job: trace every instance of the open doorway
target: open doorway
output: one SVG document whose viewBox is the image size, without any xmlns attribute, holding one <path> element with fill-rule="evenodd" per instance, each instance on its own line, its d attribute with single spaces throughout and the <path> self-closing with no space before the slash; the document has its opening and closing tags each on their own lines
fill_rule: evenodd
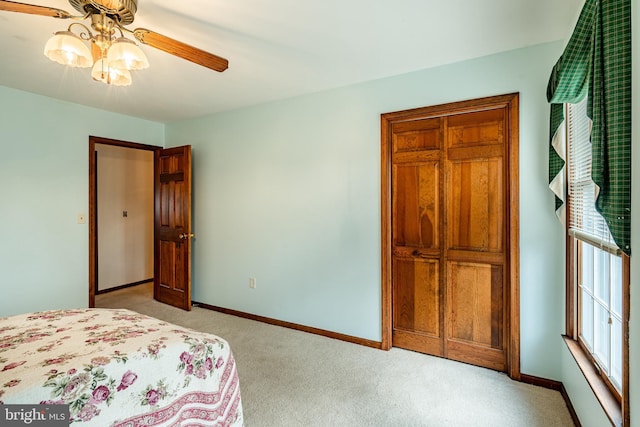
<svg viewBox="0 0 640 427">
<path fill-rule="evenodd" d="M 95 307 L 95 295 L 153 281 L 154 267 L 153 240 L 154 168 L 154 152 L 161 149 L 160 147 L 90 136 L 89 142 L 89 307 Z"/>
</svg>

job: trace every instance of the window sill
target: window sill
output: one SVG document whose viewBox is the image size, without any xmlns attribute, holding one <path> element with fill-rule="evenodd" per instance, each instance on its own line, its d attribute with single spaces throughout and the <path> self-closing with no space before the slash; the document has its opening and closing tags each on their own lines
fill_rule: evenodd
<svg viewBox="0 0 640 427">
<path fill-rule="evenodd" d="M 569 350 L 587 381 L 589 385 L 613 426 L 618 427 L 623 427 L 621 405 L 606 385 L 596 370 L 592 363 L 585 354 L 578 342 L 565 335 L 563 338 Z"/>
</svg>

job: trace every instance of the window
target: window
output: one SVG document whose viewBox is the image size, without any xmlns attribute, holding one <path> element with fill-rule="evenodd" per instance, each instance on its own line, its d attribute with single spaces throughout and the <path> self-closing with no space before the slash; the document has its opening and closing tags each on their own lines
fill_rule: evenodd
<svg viewBox="0 0 640 427">
<path fill-rule="evenodd" d="M 590 122 L 587 116 L 587 100 L 577 104 L 567 104 L 566 115 L 567 134 L 568 216 L 568 261 L 567 335 L 577 341 L 580 349 L 595 369 L 597 378 L 591 378 L 585 373 L 595 392 L 602 387 L 594 386 L 593 381 L 603 384 L 617 403 L 618 415 L 607 414 L 615 425 L 623 425 L 626 389 L 625 379 L 628 374 L 628 342 L 626 338 L 628 311 L 625 307 L 628 301 L 629 264 L 628 259 L 614 243 L 604 219 L 594 208 L 598 189 L 591 179 L 591 163 Z M 606 397 L 597 396 L 607 412 Z"/>
<path fill-rule="evenodd" d="M 594 359 L 602 373 L 612 384 L 619 395 L 622 390 L 622 259 L 587 243 L 578 240 L 578 261 L 581 265 L 578 270 L 578 282 L 579 290 L 578 301 L 580 309 L 580 320 L 578 326 L 579 338 Z"/>
</svg>

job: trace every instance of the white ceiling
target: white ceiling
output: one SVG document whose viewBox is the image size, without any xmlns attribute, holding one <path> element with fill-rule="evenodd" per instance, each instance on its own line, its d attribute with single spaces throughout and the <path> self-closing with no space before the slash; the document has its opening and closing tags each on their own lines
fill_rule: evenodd
<svg viewBox="0 0 640 427">
<path fill-rule="evenodd" d="M 112 87 L 91 80 L 89 69 L 68 69 L 45 58 L 42 53 L 44 45 L 53 32 L 66 29 L 71 21 L 0 11 L 0 84 L 72 102 L 160 122 L 169 122 L 291 97 L 404 73 L 545 42 L 565 39 L 570 33 L 584 0 L 224 0 L 185 0 L 181 1 L 139 0 L 135 21 L 129 28 L 144 27 L 229 59 L 229 69 L 222 73 L 215 72 L 142 44 L 151 64 L 149 69 L 133 73 L 133 85 L 126 87 Z M 29 3 L 59 8 L 77 14 L 66 0 L 34 0 Z"/>
</svg>

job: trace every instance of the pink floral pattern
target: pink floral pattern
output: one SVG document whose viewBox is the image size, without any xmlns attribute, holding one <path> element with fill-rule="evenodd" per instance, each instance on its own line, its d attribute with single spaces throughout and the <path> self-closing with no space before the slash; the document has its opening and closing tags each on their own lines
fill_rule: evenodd
<svg viewBox="0 0 640 427">
<path fill-rule="evenodd" d="M 135 382 L 137 378 L 137 374 L 129 370 L 128 371 L 124 373 L 117 388 L 117 391 L 121 391 L 126 389 L 130 386 Z"/>
<path fill-rule="evenodd" d="M 142 406 L 148 405 L 157 407 L 159 403 L 167 398 L 172 397 L 175 393 L 172 394 L 168 389 L 168 387 L 162 379 L 155 385 L 148 385 L 145 390 L 140 393 Z"/>
<path fill-rule="evenodd" d="M 17 362 L 13 362 L 6 365 L 2 368 L 2 370 L 3 372 L 8 370 L 16 368 L 28 362 L 24 361 Z"/>
<path fill-rule="evenodd" d="M 0 319 L 0 403 L 69 404 L 72 424 L 92 426 L 151 425 L 178 425 L 183 411 L 202 414 L 198 425 L 243 426 L 242 408 L 236 366 L 228 344 L 217 336 L 184 329 L 128 310 L 78 309 L 34 313 Z M 25 402 L 25 396 L 29 396 L 30 402 Z"/>
<path fill-rule="evenodd" d="M 83 314 L 83 310 L 52 310 L 50 311 L 40 312 L 31 314 L 26 317 L 26 320 L 36 320 L 40 319 L 47 320 L 59 320 L 64 317 L 70 317 L 75 316 L 79 314 Z"/>
<path fill-rule="evenodd" d="M 213 374 L 214 370 L 221 367 L 217 360 L 214 366 L 215 353 L 216 349 L 224 348 L 224 343 L 214 340 L 201 340 L 188 335 L 183 335 L 185 343 L 189 345 L 189 350 L 181 352 L 177 369 L 179 373 L 184 373 L 185 377 L 184 383 L 186 387 L 190 382 L 192 377 L 200 379 L 205 379 Z"/>
</svg>

